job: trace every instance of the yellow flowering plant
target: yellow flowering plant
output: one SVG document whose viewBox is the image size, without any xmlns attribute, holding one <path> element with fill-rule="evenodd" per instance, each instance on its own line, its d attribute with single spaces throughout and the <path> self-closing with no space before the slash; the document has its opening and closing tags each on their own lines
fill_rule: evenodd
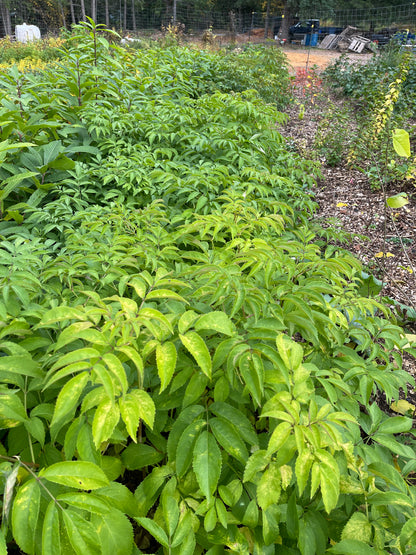
<svg viewBox="0 0 416 555">
<path fill-rule="evenodd" d="M 6 67 L 27 59 L 38 60 L 46 63 L 53 60 L 59 59 L 62 55 L 61 49 L 64 45 L 66 41 L 63 37 L 50 37 L 25 44 L 17 41 L 13 41 L 8 36 L 0 40 L 0 63 L 1 67 Z"/>
</svg>

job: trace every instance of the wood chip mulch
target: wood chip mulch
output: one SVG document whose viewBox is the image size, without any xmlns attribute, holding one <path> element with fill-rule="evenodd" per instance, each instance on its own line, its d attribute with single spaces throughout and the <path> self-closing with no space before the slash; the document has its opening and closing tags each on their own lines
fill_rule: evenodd
<svg viewBox="0 0 416 555">
<path fill-rule="evenodd" d="M 323 178 L 319 180 L 315 188 L 315 200 L 320 205 L 316 217 L 326 226 L 328 222 L 337 225 L 350 234 L 350 242 L 342 245 L 362 261 L 366 272 L 375 276 L 385 284 L 380 294 L 391 299 L 391 308 L 398 305 L 416 308 L 416 273 L 411 272 L 416 268 L 416 186 L 412 181 L 388 184 L 387 196 L 406 191 L 410 204 L 395 210 L 387 207 L 382 190 L 372 190 L 368 178 L 362 173 L 349 167 L 343 162 L 335 167 L 326 166 L 324 158 L 320 158 Z M 314 147 L 314 143 L 319 121 L 325 110 L 325 94 L 313 104 L 310 97 L 305 98 L 304 91 L 295 91 L 295 102 L 288 107 L 289 121 L 279 129 L 294 148 L 305 157 L 315 159 L 319 157 Z M 399 306 L 405 327 L 407 333 L 416 334 L 416 323 L 414 318 L 407 318 L 406 308 L 403 312 Z M 407 354 L 404 358 L 404 368 L 416 378 L 416 360 Z M 409 400 L 416 405 L 416 393 L 411 389 Z"/>
</svg>

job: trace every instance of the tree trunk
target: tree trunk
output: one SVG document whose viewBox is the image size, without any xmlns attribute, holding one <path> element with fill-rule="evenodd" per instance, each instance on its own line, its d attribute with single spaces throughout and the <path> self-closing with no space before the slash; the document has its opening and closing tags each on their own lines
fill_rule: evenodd
<svg viewBox="0 0 416 555">
<path fill-rule="evenodd" d="M 264 38 L 267 39 L 268 37 L 269 31 L 269 27 L 270 9 L 270 0 L 267 0 L 266 8 L 266 12 L 265 29 Z"/>
<path fill-rule="evenodd" d="M 86 22 L 85 0 L 80 0 L 81 10 L 81 20 Z"/>
<path fill-rule="evenodd" d="M 12 34 L 12 26 L 11 21 L 10 10 L 8 4 L 5 0 L 0 0 L 0 10 L 3 23 L 3 27 L 5 35 L 11 36 Z"/>
<path fill-rule="evenodd" d="M 76 24 L 75 12 L 74 7 L 73 0 L 70 0 L 69 5 L 70 3 L 70 8 L 71 18 L 72 24 Z"/>
<path fill-rule="evenodd" d="M 59 8 L 62 20 L 62 27 L 66 29 L 67 26 L 66 25 L 65 11 L 62 2 L 59 2 Z"/>
<path fill-rule="evenodd" d="M 135 0 L 132 0 L 131 6 L 132 12 L 132 22 L 133 30 L 135 33 L 137 29 L 136 24 L 135 6 Z"/>
<path fill-rule="evenodd" d="M 123 26 L 123 30 L 126 31 L 127 27 L 127 0 L 124 0 L 124 9 Z"/>
<path fill-rule="evenodd" d="M 177 19 L 177 0 L 173 0 L 173 25 L 176 25 Z"/>
<path fill-rule="evenodd" d="M 110 24 L 109 11 L 109 7 L 108 0 L 105 0 L 105 23 L 107 28 L 109 28 Z"/>
<path fill-rule="evenodd" d="M 97 16 L 97 0 L 91 0 L 91 19 L 95 22 L 96 22 Z"/>
<path fill-rule="evenodd" d="M 289 30 L 291 23 L 293 15 L 292 7 L 286 0 L 284 7 L 281 24 L 278 36 L 279 36 L 279 39 L 284 39 L 289 40 Z"/>
<path fill-rule="evenodd" d="M 236 15 L 234 11 L 232 9 L 229 13 L 230 23 L 229 22 L 230 30 L 230 38 L 232 42 L 235 42 L 236 38 Z"/>
</svg>

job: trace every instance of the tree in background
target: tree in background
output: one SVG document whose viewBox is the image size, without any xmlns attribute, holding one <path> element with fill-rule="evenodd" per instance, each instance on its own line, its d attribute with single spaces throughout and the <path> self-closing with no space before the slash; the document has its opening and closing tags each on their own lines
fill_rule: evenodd
<svg viewBox="0 0 416 555">
<path fill-rule="evenodd" d="M 340 10 L 347 9 L 369 9 L 381 7 L 390 6 L 403 5 L 409 3 L 405 0 L 337 0 L 336 5 L 336 9 Z"/>
<path fill-rule="evenodd" d="M 10 9 L 10 2 L 7 0 L 0 0 L 0 12 L 2 20 L 2 23 L 4 35 L 8 35 L 11 36 L 12 34 L 12 27 Z"/>
<path fill-rule="evenodd" d="M 20 0 L 18 4 L 16 3 L 11 4 L 10 0 L 0 0 L 0 12 L 2 23 L 2 28 L 4 35 L 14 35 L 14 26 L 23 22 L 36 24 L 44 29 L 58 29 L 66 25 L 66 18 L 67 0 Z"/>
</svg>

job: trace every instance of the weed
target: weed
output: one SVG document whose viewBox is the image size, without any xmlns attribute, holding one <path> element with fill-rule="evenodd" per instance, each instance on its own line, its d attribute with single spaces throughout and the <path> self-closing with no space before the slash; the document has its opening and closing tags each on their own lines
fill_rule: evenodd
<svg viewBox="0 0 416 555">
<path fill-rule="evenodd" d="M 183 23 L 179 22 L 174 23 L 173 20 L 166 25 L 162 25 L 163 40 L 163 44 L 165 47 L 169 47 L 181 44 L 183 37 L 185 29 L 185 25 Z"/>
<path fill-rule="evenodd" d="M 213 32 L 212 26 L 211 26 L 203 32 L 202 37 L 202 43 L 206 46 L 211 46 L 215 45 L 216 41 L 216 36 Z"/>
</svg>

